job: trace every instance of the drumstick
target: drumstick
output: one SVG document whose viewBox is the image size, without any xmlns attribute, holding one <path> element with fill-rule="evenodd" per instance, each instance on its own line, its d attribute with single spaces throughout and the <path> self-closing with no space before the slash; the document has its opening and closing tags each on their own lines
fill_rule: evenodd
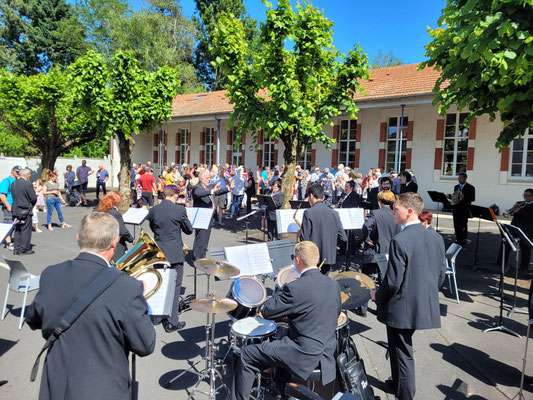
<svg viewBox="0 0 533 400">
<path fill-rule="evenodd" d="M 318 268 L 320 271 L 322 267 L 326 260 L 326 258 L 324 258 L 322 262 L 320 263 L 322 264 L 319 264 Z"/>
</svg>

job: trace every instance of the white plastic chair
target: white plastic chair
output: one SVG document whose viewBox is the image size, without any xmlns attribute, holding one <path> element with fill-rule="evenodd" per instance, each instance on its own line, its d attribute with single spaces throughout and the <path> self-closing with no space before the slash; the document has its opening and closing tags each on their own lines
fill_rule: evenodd
<svg viewBox="0 0 533 400">
<path fill-rule="evenodd" d="M 2 256 L 8 266 L 10 271 L 9 280 L 8 280 L 2 316 L 1 320 L 4 320 L 6 313 L 7 302 L 9 293 L 9 290 L 20 293 L 24 292 L 24 298 L 20 317 L 19 330 L 21 329 L 23 322 L 28 292 L 39 289 L 40 276 L 32 275 L 19 260 L 10 260 Z"/>
<path fill-rule="evenodd" d="M 457 301 L 457 303 L 460 303 L 456 279 L 456 274 L 455 261 L 457 256 L 463 247 L 455 243 L 452 243 L 446 252 L 445 255 L 447 262 L 446 274 L 448 278 L 448 285 L 451 294 L 452 292 L 452 287 L 451 280 L 453 276 L 454 287 Z"/>
</svg>

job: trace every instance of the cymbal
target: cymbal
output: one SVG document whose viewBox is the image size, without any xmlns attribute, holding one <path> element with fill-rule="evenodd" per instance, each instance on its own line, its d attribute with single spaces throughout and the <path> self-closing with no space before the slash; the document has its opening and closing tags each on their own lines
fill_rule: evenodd
<svg viewBox="0 0 533 400">
<path fill-rule="evenodd" d="M 340 295 L 343 309 L 353 309 L 361 306 L 367 303 L 371 298 L 370 294 L 370 290 L 362 284 L 360 280 L 349 278 L 344 278 L 336 280 L 339 285 L 340 287 Z"/>
<path fill-rule="evenodd" d="M 343 272 L 332 275 L 331 278 L 332 278 L 338 281 L 338 280 L 343 279 L 355 279 L 361 282 L 361 285 L 371 290 L 375 289 L 375 284 L 373 280 L 368 276 L 362 273 L 360 273 L 353 271 L 346 271 L 348 272 Z"/>
<path fill-rule="evenodd" d="M 232 265 L 222 261 L 211 259 L 204 258 L 202 259 L 197 259 L 194 263 L 194 267 L 199 270 L 209 275 L 212 275 L 219 278 L 228 278 L 233 277 L 240 274 L 240 269 Z"/>
<path fill-rule="evenodd" d="M 190 303 L 190 308 L 193 310 L 209 314 L 215 314 L 232 311 L 238 306 L 237 302 L 233 300 L 225 298 L 208 297 L 206 298 L 202 298 L 195 300 Z"/>
</svg>

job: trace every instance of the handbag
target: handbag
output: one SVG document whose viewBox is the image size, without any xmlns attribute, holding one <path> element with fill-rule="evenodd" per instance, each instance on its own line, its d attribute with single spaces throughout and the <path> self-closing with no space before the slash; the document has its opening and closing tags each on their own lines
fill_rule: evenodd
<svg viewBox="0 0 533 400">
<path fill-rule="evenodd" d="M 345 349 L 337 356 L 337 365 L 339 372 L 341 386 L 344 392 L 349 392 L 358 396 L 360 400 L 376 400 L 373 390 L 368 381 L 363 360 L 360 358 L 356 348 L 355 343 L 351 337 L 348 337 Z"/>
<path fill-rule="evenodd" d="M 59 318 L 59 322 L 46 341 L 43 347 L 39 353 L 32 368 L 30 376 L 30 382 L 34 382 L 38 371 L 41 356 L 47 349 L 51 348 L 52 344 L 58 339 L 60 335 L 71 327 L 71 326 L 96 299 L 120 277 L 124 275 L 124 273 L 114 268 L 107 268 L 100 272 L 91 283 L 73 303 L 67 311 Z"/>
</svg>

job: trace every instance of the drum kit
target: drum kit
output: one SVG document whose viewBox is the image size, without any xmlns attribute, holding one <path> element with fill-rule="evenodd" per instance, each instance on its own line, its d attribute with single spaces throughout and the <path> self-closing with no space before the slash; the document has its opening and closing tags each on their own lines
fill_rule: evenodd
<svg viewBox="0 0 533 400">
<path fill-rule="evenodd" d="M 194 267 L 207 276 L 207 296 L 191 301 L 189 309 L 206 314 L 205 337 L 206 344 L 204 357 L 168 382 L 167 387 L 187 373 L 191 372 L 198 375 L 199 379 L 189 395 L 190 400 L 196 392 L 206 395 L 211 400 L 215 399 L 221 388 L 228 390 L 219 371 L 230 351 L 237 358 L 245 346 L 278 340 L 288 334 L 288 321 L 273 321 L 262 318 L 258 310 L 267 299 L 267 293 L 263 281 L 253 276 L 236 277 L 226 298 L 215 297 L 210 291 L 210 276 L 218 278 L 231 278 L 240 274 L 239 268 L 225 262 L 213 259 L 199 259 L 194 262 Z M 332 275 L 341 288 L 341 298 L 344 310 L 356 308 L 366 303 L 370 297 L 370 289 L 374 289 L 374 282 L 366 275 L 349 271 Z M 215 341 L 215 316 L 224 312 L 232 319 L 228 351 L 222 359 L 214 359 L 217 348 Z M 348 314 L 343 311 L 338 318 L 336 356 L 344 349 L 350 334 Z M 292 265 L 280 269 L 275 276 L 275 290 L 281 290 L 286 284 L 299 278 L 300 274 Z M 265 388 L 261 383 L 261 374 L 258 374 L 256 384 L 252 391 L 255 399 L 263 399 Z M 202 381 L 209 382 L 209 391 L 205 392 L 198 389 Z M 202 362 L 206 363 L 204 369 L 198 373 L 195 366 Z M 215 386 L 218 378 L 221 385 Z"/>
</svg>

